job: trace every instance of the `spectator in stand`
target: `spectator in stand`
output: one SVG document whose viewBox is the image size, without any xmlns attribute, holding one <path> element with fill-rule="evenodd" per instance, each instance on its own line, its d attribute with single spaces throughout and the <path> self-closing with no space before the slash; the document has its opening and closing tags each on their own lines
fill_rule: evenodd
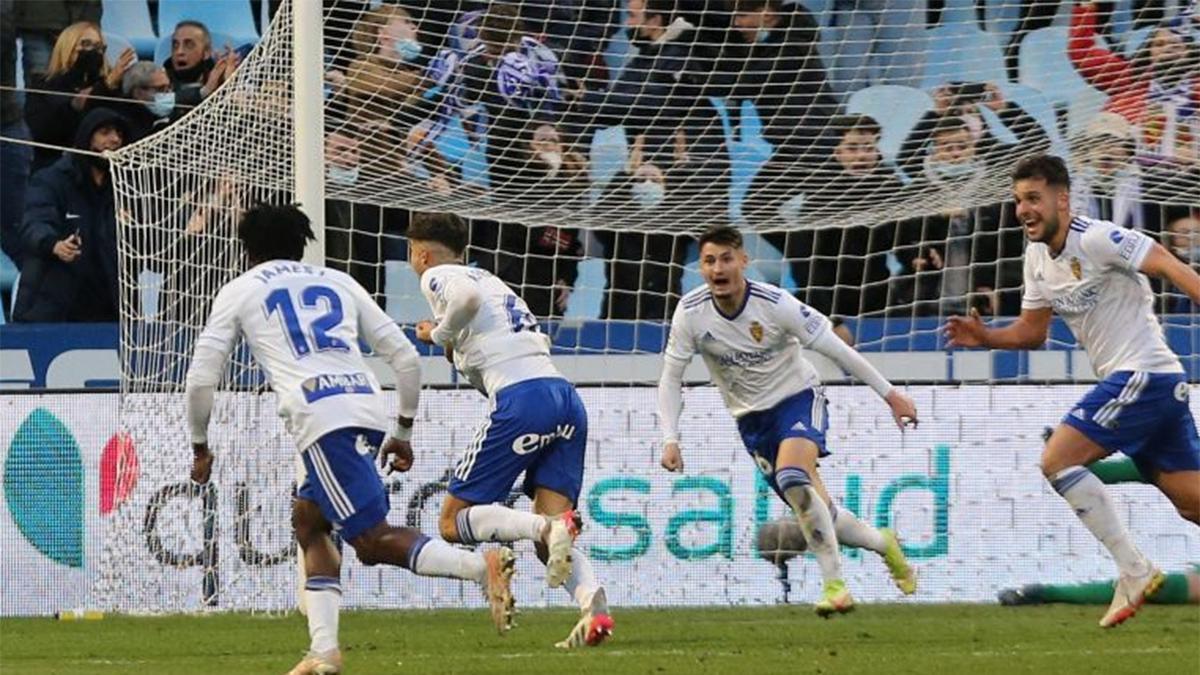
<svg viewBox="0 0 1200 675">
<path fill-rule="evenodd" d="M 68 153 L 52 165 L 37 172 L 32 178 L 27 196 L 25 217 L 21 227 L 26 259 L 16 301 L 14 320 L 20 322 L 117 322 L 119 308 L 116 218 L 113 193 L 107 159 L 98 156 Z M 76 130 L 74 147 L 94 153 L 119 150 L 130 133 L 124 117 L 106 108 L 97 108 L 84 117 Z"/>
<path fill-rule="evenodd" d="M 421 105 L 420 89 L 422 85 L 424 64 L 427 60 L 424 47 L 419 40 L 418 27 L 408 12 L 396 6 L 383 6 L 365 13 L 355 26 L 350 41 L 357 55 L 347 69 L 344 91 L 348 104 L 347 117 L 352 117 L 362 123 L 392 126 L 397 128 L 411 126 L 417 113 L 412 109 Z M 396 119 L 403 115 L 407 120 Z"/>
<path fill-rule="evenodd" d="M 1072 155 L 1078 168 L 1072 178 L 1071 195 L 1075 212 L 1110 221 L 1123 227 L 1157 233 L 1161 231 L 1162 217 L 1159 205 L 1146 199 L 1145 184 L 1148 176 L 1153 176 L 1153 169 L 1141 167 L 1135 160 L 1137 141 L 1135 128 L 1122 115 L 1104 111 L 1091 120 L 1081 136 L 1073 140 Z"/>
<path fill-rule="evenodd" d="M 18 231 L 24 208 L 25 195 L 33 154 L 31 146 L 16 142 L 0 141 L 0 247 L 19 269 L 22 263 L 22 255 Z M 16 38 L 14 26 L 14 0 L 0 0 L 0 136 L 6 139 L 30 140 L 30 131 L 25 122 L 22 101 L 15 89 L 16 83 Z"/>
<path fill-rule="evenodd" d="M 502 175 L 493 178 L 493 187 L 517 199 L 524 205 L 541 209 L 550 207 L 566 211 L 583 205 L 576 200 L 582 199 L 589 186 L 587 158 L 581 153 L 566 146 L 558 129 L 552 123 L 534 122 L 530 128 L 521 132 L 521 137 L 525 139 L 524 153 L 513 152 L 511 156 L 512 166 L 507 168 Z"/>
<path fill-rule="evenodd" d="M 771 165 L 790 166 L 807 157 L 826 158 L 829 148 L 815 147 L 827 122 L 837 112 L 837 104 L 828 85 L 824 66 L 818 50 L 819 29 L 811 14 L 799 4 L 784 6 L 780 0 L 735 0 L 732 5 L 732 24 L 713 72 L 709 77 L 708 95 L 731 99 L 734 104 L 729 106 L 733 116 L 739 114 L 741 100 L 752 100 L 763 122 L 765 139 L 775 147 Z"/>
<path fill-rule="evenodd" d="M 34 141 L 58 147 L 70 147 L 80 120 L 94 107 L 111 106 L 116 102 L 105 99 L 120 97 L 121 77 L 137 58 L 132 49 L 126 49 L 111 69 L 105 59 L 106 48 L 99 26 L 89 22 L 80 22 L 69 26 L 61 32 L 52 52 L 45 79 L 32 85 L 39 92 L 30 92 L 26 98 L 25 116 Z M 37 148 L 34 152 L 33 171 L 51 164 L 61 156 L 61 151 L 48 148 Z"/>
<path fill-rule="evenodd" d="M 1194 268 L 1200 269 L 1200 211 L 1193 211 L 1171 221 L 1167 226 L 1166 244 L 1171 252 L 1181 260 L 1189 264 Z M 1200 314 L 1200 308 L 1195 305 L 1188 296 L 1176 289 L 1168 288 L 1164 295 L 1165 312 L 1177 314 Z"/>
<path fill-rule="evenodd" d="M 122 79 L 122 92 L 131 101 L 113 107 L 129 121 L 130 129 L 130 137 L 127 142 L 132 143 L 166 127 L 179 116 L 176 105 L 176 93 L 164 68 L 149 61 L 138 61 L 131 66 Z"/>
<path fill-rule="evenodd" d="M 1123 116 L 1140 130 L 1139 155 L 1153 156 L 1186 165 L 1200 164 L 1200 44 L 1196 41 L 1195 24 L 1192 18 L 1162 24 L 1152 32 L 1131 59 L 1107 48 L 1097 37 L 1097 7 L 1092 3 L 1083 3 L 1073 9 L 1067 53 L 1080 74 L 1091 84 L 1109 96 L 1105 109 Z"/>
<path fill-rule="evenodd" d="M 893 253 L 904 271 L 893 283 L 894 297 L 901 303 L 915 303 L 916 315 L 964 314 L 970 306 L 987 315 L 1011 315 L 1017 311 L 1019 298 L 1013 292 L 1021 283 L 1022 232 L 1015 225 L 1014 213 L 999 204 L 970 208 L 955 205 L 983 201 L 986 191 L 983 187 L 988 168 L 970 128 L 961 117 L 949 116 L 939 121 L 932 134 L 933 143 L 920 177 L 908 188 L 916 194 L 936 194 L 935 200 L 944 205 L 938 214 L 905 222 L 900 225 L 897 236 L 899 245 Z"/>
<path fill-rule="evenodd" d="M 826 314 L 857 315 L 880 312 L 886 307 L 888 271 L 886 255 L 894 244 L 896 223 L 847 226 L 838 221 L 850 213 L 871 207 L 882 196 L 895 196 L 904 187 L 891 167 L 883 163 L 878 145 L 882 130 L 876 121 L 865 115 L 835 116 L 828 127 L 838 142 L 829 158 L 816 169 L 784 171 L 775 181 L 756 180 L 746 212 L 752 222 L 764 224 L 780 219 L 790 227 L 764 235 L 768 242 L 783 252 L 791 267 L 793 279 L 799 287 L 797 295 L 803 301 Z M 796 227 L 798 222 L 832 227 Z"/>
<path fill-rule="evenodd" d="M 940 128 L 944 119 L 950 117 L 961 119 L 965 125 L 973 155 L 986 162 L 992 175 L 1007 174 L 1007 164 L 1018 159 L 1015 153 L 1041 152 L 1049 148 L 1049 138 L 1039 123 L 1016 104 L 1005 99 L 1000 88 L 993 83 L 951 83 L 937 88 L 933 93 L 934 107 L 919 120 L 903 143 L 897 160 L 900 169 L 910 178 L 918 178 L 926 168 L 934 130 Z M 1017 142 L 1011 145 L 1003 144 L 989 127 L 979 106 L 987 108 L 1016 136 Z"/>
<path fill-rule="evenodd" d="M 53 48 L 57 43 L 63 30 L 71 25 L 85 22 L 98 26 L 103 12 L 101 0 L 61 0 L 53 2 L 34 0 L 18 0 L 15 5 L 9 26 L 14 27 L 22 45 L 21 54 L 24 79 L 27 88 L 48 78 Z"/>
<path fill-rule="evenodd" d="M 515 290 L 539 319 L 561 318 L 565 313 L 570 295 L 578 276 L 578 266 L 583 254 L 582 234 L 578 229 L 549 226 L 530 226 L 514 223 L 498 223 L 494 221 L 473 220 L 471 224 L 471 259 L 479 266 L 497 275 Z"/>
<path fill-rule="evenodd" d="M 176 93 L 176 104 L 186 111 L 197 105 L 211 94 L 232 75 L 238 64 L 237 52 L 227 51 L 218 58 L 214 54 L 211 35 L 206 26 L 198 21 L 186 20 L 178 23 L 172 33 L 172 48 L 170 57 L 163 65 Z"/>
</svg>

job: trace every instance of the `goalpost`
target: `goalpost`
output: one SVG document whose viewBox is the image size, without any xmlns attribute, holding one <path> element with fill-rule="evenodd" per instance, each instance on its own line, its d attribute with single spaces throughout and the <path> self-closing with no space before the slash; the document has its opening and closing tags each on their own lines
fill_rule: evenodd
<svg viewBox="0 0 1200 675">
<path fill-rule="evenodd" d="M 232 228 L 252 202 L 300 203 L 320 233 L 305 258 L 349 271 L 406 326 L 429 314 L 406 258 L 403 234 L 409 210 L 452 210 L 470 220 L 470 261 L 497 274 L 524 297 L 553 341 L 555 362 L 581 387 L 592 424 L 584 495 L 585 542 L 616 604 L 762 603 L 780 598 L 774 568 L 754 553 L 755 527 L 780 513 L 712 388 L 688 388 L 683 426 L 689 474 L 670 477 L 657 469 L 658 437 L 653 388 L 668 320 L 680 295 L 699 284 L 694 236 L 710 224 L 735 224 L 746 234 L 754 279 L 775 283 L 842 321 L 859 348 L 894 381 L 908 383 L 923 413 L 922 429 L 900 436 L 874 395 L 856 386 L 830 387 L 832 459 L 821 468 L 837 500 L 866 519 L 898 527 L 928 584 L 924 601 L 986 600 L 998 587 L 1036 580 L 1100 577 L 1109 573 L 1104 556 L 1063 527 L 1064 511 L 1035 470 L 1041 437 L 1094 377 L 1066 331 L 1055 330 L 1048 350 L 1017 354 L 947 353 L 937 332 L 946 317 L 973 308 L 1001 322 L 1019 305 L 1023 238 L 1008 201 L 1008 171 L 1022 152 L 1049 151 L 1069 159 L 1077 210 L 1152 232 L 1181 256 L 1200 247 L 1200 128 L 1194 115 L 1130 122 L 1087 71 L 1071 65 L 1071 3 L 1041 25 L 1022 15 L 1021 2 L 949 3 L 935 17 L 921 2 L 861 3 L 852 11 L 817 2 L 666 3 L 634 1 L 558 4 L 514 2 L 404 3 L 322 14 L 316 2 L 283 2 L 258 45 L 227 83 L 178 123 L 113 157 L 121 271 L 121 423 L 139 455 L 128 498 L 106 516 L 92 593 L 95 606 L 124 613 L 217 610 L 285 611 L 295 607 L 295 550 L 289 522 L 297 456 L 258 369 L 244 346 L 237 349 L 217 396 L 210 442 L 218 457 L 210 486 L 192 486 L 182 384 L 193 344 L 218 288 L 245 268 Z M 432 529 L 448 471 L 487 409 L 483 398 L 460 384 L 439 354 L 429 354 L 415 439 L 416 469 L 389 480 L 394 521 Z M 468 585 L 359 565 L 348 547 L 342 581 L 349 607 L 453 607 L 483 603 Z M 1195 559 L 1200 541 L 1155 494 L 1120 492 L 1139 516 L 1140 543 L 1164 568 Z M 1156 287 L 1156 309 L 1193 379 L 1200 378 L 1200 322 L 1177 290 Z M 1117 17 L 1092 43 L 1107 53 L 1141 59 L 1154 28 Z M 862 600 L 893 598 L 875 560 L 848 554 L 847 578 Z M 516 589 L 524 605 L 566 601 L 544 589 L 529 550 Z M 797 595 L 817 587 L 813 565 L 795 561 Z M 1172 13 L 1163 29 L 1185 36 L 1193 17 Z M 833 364 L 813 358 L 824 380 L 846 382 Z M 697 362 L 687 379 L 707 379 Z"/>
</svg>

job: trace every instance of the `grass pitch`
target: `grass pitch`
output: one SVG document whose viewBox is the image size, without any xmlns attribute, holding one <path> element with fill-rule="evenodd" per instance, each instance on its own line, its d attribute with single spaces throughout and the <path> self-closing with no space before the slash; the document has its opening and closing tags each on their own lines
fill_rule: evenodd
<svg viewBox="0 0 1200 675">
<path fill-rule="evenodd" d="M 569 611 L 528 611 L 518 616 L 518 627 L 506 638 L 497 637 L 482 611 L 390 612 L 346 612 L 341 618 L 341 638 L 347 673 L 502 673 L 506 675 L 596 673 L 737 673 L 848 673 L 897 674 L 1122 673 L 1182 675 L 1200 673 L 1200 608 L 1151 606 L 1123 626 L 1106 632 L 1095 625 L 1104 608 L 1055 606 L 1012 608 L 981 606 L 868 605 L 849 615 L 826 621 L 815 617 L 807 606 L 614 611 L 618 626 L 612 640 L 601 648 L 564 652 L 552 646 L 572 628 L 576 615 Z M 307 645 L 306 623 L 301 615 L 268 618 L 238 614 L 191 617 L 141 618 L 109 617 L 99 621 L 59 622 L 48 619 L 9 619 L 0 621 L 0 671 L 5 675 L 67 673 L 125 674 L 284 673 L 301 657 Z"/>
</svg>

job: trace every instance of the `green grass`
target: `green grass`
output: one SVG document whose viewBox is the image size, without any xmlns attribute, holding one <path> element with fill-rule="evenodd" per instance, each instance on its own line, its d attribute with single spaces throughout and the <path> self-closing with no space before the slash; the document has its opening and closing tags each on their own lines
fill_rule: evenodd
<svg viewBox="0 0 1200 675">
<path fill-rule="evenodd" d="M 1151 606 L 1125 625 L 1108 632 L 1095 626 L 1102 607 L 1045 606 L 1041 607 L 874 605 L 828 621 L 815 617 L 807 607 L 782 607 L 615 611 L 617 630 L 613 640 L 601 648 L 567 653 L 552 648 L 572 627 L 575 615 L 566 611 L 530 611 L 519 615 L 519 626 L 505 639 L 494 635 L 483 611 L 398 612 L 347 612 L 341 619 L 341 639 L 348 674 L 377 673 L 557 673 L 689 673 L 862 673 L 885 674 L 1088 673 L 1187 674 L 1200 672 L 1200 608 Z M 5 675 L 62 673 L 183 674 L 286 673 L 307 647 L 306 625 L 301 615 L 267 618 L 238 614 L 163 618 L 108 617 L 100 621 L 58 622 L 48 619 L 9 619 L 0 621 L 0 671 Z"/>
</svg>

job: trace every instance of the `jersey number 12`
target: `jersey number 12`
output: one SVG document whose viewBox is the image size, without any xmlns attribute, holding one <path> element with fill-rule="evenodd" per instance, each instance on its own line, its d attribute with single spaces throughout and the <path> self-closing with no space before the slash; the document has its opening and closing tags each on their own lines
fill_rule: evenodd
<svg viewBox="0 0 1200 675">
<path fill-rule="evenodd" d="M 278 311 L 294 352 L 300 358 L 314 351 L 346 351 L 350 347 L 342 340 L 327 333 L 342 324 L 343 314 L 341 299 L 333 289 L 325 286 L 307 286 L 300 294 L 301 306 L 310 309 L 316 309 L 323 299 L 327 311 L 310 322 L 307 335 L 300 323 L 289 289 L 277 289 L 267 296 L 265 306 L 268 316 Z M 310 346 L 309 333 L 312 337 Z"/>
</svg>

